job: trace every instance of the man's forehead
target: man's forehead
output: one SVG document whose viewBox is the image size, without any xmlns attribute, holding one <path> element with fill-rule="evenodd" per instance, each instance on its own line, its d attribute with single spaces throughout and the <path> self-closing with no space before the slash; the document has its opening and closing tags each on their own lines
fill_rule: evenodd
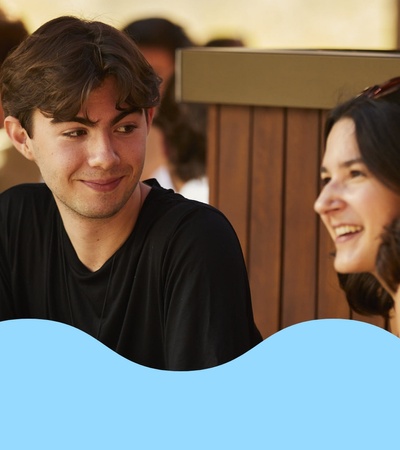
<svg viewBox="0 0 400 450">
<path fill-rule="evenodd" d="M 93 118 L 90 117 L 87 109 L 83 108 L 75 115 L 69 116 L 59 115 L 52 115 L 48 113 L 42 111 L 38 109 L 34 111 L 33 119 L 39 115 L 46 120 L 53 124 L 63 123 L 70 122 L 75 122 L 83 124 L 88 126 L 92 126 L 99 122 L 99 119 Z M 127 116 L 132 115 L 137 115 L 141 116 L 143 113 L 143 108 L 135 107 L 128 107 L 125 109 L 118 108 L 116 104 L 112 114 L 107 117 L 112 123 L 116 123 L 123 119 Z"/>
</svg>

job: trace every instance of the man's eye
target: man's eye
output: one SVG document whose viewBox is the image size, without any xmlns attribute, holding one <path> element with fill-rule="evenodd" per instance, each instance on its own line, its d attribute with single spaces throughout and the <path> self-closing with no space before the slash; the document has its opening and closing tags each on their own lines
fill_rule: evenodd
<svg viewBox="0 0 400 450">
<path fill-rule="evenodd" d="M 82 136 L 86 134 L 86 131 L 84 130 L 78 129 L 80 130 L 76 130 L 65 132 L 64 131 L 63 136 L 74 138 L 74 137 L 78 137 Z"/>
<path fill-rule="evenodd" d="M 117 128 L 117 132 L 126 134 L 131 133 L 138 127 L 130 123 L 130 125 L 122 125 Z"/>
</svg>

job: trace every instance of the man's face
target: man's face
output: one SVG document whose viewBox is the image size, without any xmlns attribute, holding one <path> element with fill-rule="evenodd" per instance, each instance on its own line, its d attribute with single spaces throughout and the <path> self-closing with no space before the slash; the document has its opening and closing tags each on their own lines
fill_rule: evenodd
<svg viewBox="0 0 400 450">
<path fill-rule="evenodd" d="M 87 116 L 90 122 L 85 119 L 85 114 L 81 111 L 69 122 L 54 122 L 51 118 L 47 118 L 38 110 L 33 113 L 33 137 L 26 140 L 28 157 L 36 162 L 41 172 L 44 181 L 52 192 L 61 213 L 73 213 L 85 218 L 94 219 L 108 218 L 129 207 L 129 202 L 140 178 L 144 162 L 146 138 L 153 114 L 151 109 L 146 116 L 143 110 L 138 110 L 127 113 L 116 110 L 117 92 L 114 80 L 109 77 L 102 86 L 92 92 L 87 103 Z"/>
</svg>

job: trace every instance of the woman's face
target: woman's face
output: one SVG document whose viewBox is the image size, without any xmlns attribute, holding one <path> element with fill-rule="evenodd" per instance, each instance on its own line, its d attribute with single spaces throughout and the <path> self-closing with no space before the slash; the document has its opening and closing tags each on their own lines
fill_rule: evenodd
<svg viewBox="0 0 400 450">
<path fill-rule="evenodd" d="M 400 196 L 381 183 L 369 170 L 362 160 L 356 139 L 354 121 L 348 118 L 342 118 L 334 125 L 327 139 L 326 148 L 321 169 L 321 176 L 323 188 L 314 206 L 315 210 L 320 216 L 335 244 L 336 250 L 334 265 L 336 271 L 342 273 L 367 272 L 375 274 L 375 263 L 381 235 L 384 227 L 400 214 Z"/>
</svg>

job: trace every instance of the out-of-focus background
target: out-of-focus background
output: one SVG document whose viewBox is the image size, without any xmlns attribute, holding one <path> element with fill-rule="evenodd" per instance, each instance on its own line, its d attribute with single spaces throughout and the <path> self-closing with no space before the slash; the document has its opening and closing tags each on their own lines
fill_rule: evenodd
<svg viewBox="0 0 400 450">
<path fill-rule="evenodd" d="M 257 48 L 290 48 L 391 49 L 396 48 L 397 42 L 398 0 L 225 0 L 151 0 L 147 1 L 123 0 L 28 0 L 0 0 L 0 6 L 8 13 L 24 21 L 29 31 L 33 31 L 44 22 L 60 15 L 69 14 L 99 19 L 120 28 L 133 20 L 150 16 L 161 16 L 177 22 L 186 29 L 189 35 L 200 45 L 215 36 L 224 35 L 237 36 L 243 39 L 247 46 Z"/>
</svg>

